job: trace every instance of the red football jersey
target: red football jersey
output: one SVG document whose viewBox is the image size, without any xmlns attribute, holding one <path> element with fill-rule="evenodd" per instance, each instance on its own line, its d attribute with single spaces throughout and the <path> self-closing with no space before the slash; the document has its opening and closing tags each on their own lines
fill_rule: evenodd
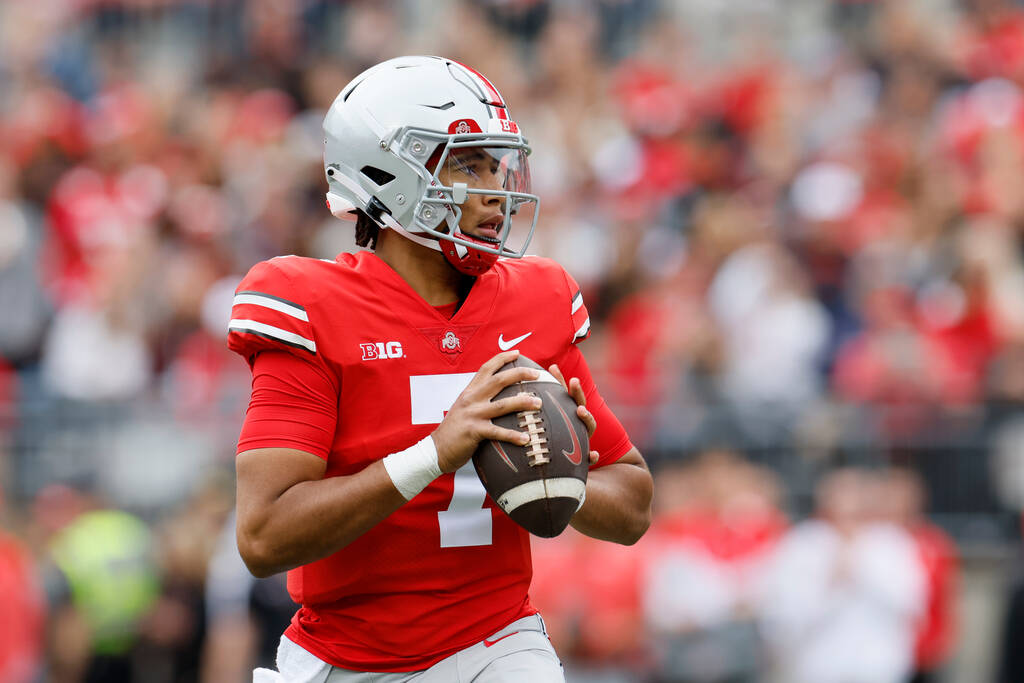
<svg viewBox="0 0 1024 683">
<path fill-rule="evenodd" d="M 256 265 L 237 288 L 228 344 L 258 370 L 260 351 L 285 351 L 316 373 L 315 394 L 308 402 L 319 411 L 336 404 L 336 413 L 325 423 L 334 429 L 323 441 L 309 425 L 320 420 L 318 415 L 291 430 L 282 427 L 298 420 L 260 419 L 273 413 L 264 406 L 255 408 L 256 390 L 238 450 L 267 447 L 292 447 L 327 457 L 326 476 L 349 475 L 428 436 L 479 367 L 499 351 L 515 347 L 544 367 L 557 362 L 568 377 L 580 377 L 599 426 L 590 443 L 601 455 L 598 467 L 616 461 L 633 446 L 597 392 L 576 343 L 589 335 L 589 317 L 577 284 L 556 262 L 538 257 L 498 261 L 490 271 L 478 278 L 459 310 L 450 319 L 421 299 L 396 272 L 370 252 L 340 255 L 336 261 L 281 257 Z M 486 637 L 513 620 L 534 613 L 527 594 L 532 574 L 529 534 L 507 517 L 487 496 L 470 462 L 457 472 L 443 475 L 377 526 L 331 556 L 288 572 L 289 593 L 302 605 L 285 635 L 325 661 L 344 668 L 374 671 L 420 670 Z"/>
</svg>

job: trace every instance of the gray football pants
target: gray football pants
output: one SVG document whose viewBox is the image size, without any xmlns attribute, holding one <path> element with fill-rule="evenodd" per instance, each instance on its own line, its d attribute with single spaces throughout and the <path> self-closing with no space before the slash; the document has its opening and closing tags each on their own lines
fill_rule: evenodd
<svg viewBox="0 0 1024 683">
<path fill-rule="evenodd" d="M 454 654 L 425 670 L 399 673 L 358 672 L 340 668 L 321 661 L 288 639 L 282 637 L 278 652 L 279 680 L 293 683 L 565 683 L 561 664 L 547 636 L 543 621 L 538 614 L 515 621 L 482 641 Z"/>
</svg>

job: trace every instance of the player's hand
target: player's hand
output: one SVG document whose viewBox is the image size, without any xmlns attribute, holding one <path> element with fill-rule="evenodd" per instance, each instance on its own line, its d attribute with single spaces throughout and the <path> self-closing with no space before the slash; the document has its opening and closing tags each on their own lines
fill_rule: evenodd
<svg viewBox="0 0 1024 683">
<path fill-rule="evenodd" d="M 586 398 L 580 380 L 574 376 L 567 383 L 557 364 L 552 364 L 548 370 L 558 381 L 562 383 L 577 404 L 577 415 L 583 422 L 588 432 L 588 436 L 592 437 L 597 428 L 596 420 L 593 415 L 586 407 Z M 589 453 L 589 461 L 591 466 L 597 463 L 599 455 L 596 451 L 591 450 Z"/>
<path fill-rule="evenodd" d="M 437 451 L 439 468 L 444 472 L 455 471 L 469 460 L 481 441 L 487 439 L 501 440 L 522 446 L 529 442 L 529 437 L 525 432 L 499 427 L 491 419 L 510 413 L 541 408 L 541 400 L 533 395 L 525 393 L 491 402 L 493 398 L 503 389 L 517 382 L 534 380 L 539 377 L 538 371 L 530 368 L 514 368 L 499 372 L 499 368 L 519 357 L 518 349 L 500 353 L 485 362 L 453 404 L 440 424 L 432 434 Z"/>
</svg>

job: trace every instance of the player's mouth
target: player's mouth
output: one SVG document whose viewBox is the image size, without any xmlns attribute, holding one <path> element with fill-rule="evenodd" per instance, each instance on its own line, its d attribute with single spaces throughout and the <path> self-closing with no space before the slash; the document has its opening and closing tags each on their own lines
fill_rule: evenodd
<svg viewBox="0 0 1024 683">
<path fill-rule="evenodd" d="M 497 244 L 501 243 L 500 234 L 503 224 L 503 216 L 492 217 L 478 223 L 474 232 L 474 237 L 483 241 Z"/>
</svg>

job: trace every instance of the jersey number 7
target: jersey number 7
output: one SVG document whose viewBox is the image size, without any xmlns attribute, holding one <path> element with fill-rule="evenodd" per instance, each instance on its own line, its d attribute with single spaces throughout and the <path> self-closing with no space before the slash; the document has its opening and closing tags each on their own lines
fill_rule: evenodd
<svg viewBox="0 0 1024 683">
<path fill-rule="evenodd" d="M 460 547 L 490 545 L 492 541 L 492 526 L 491 509 L 483 507 L 486 497 L 486 492 L 476 473 L 473 463 L 469 461 L 455 472 L 453 496 L 447 509 L 437 512 L 441 547 Z M 413 425 L 439 424 L 448 410 L 476 373 L 451 373 L 447 374 L 410 376 L 411 416 Z"/>
</svg>

